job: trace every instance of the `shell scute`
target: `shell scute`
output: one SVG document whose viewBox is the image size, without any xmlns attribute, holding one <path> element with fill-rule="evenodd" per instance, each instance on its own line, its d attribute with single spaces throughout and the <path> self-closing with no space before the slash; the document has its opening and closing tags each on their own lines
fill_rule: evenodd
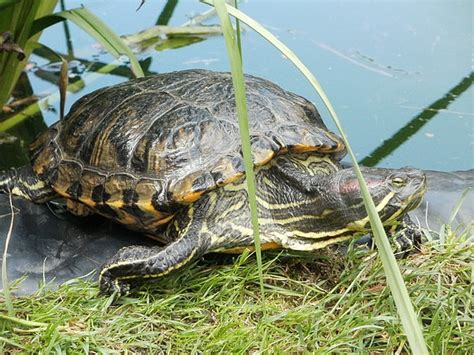
<svg viewBox="0 0 474 355">
<path fill-rule="evenodd" d="M 208 191 L 240 178 L 244 172 L 232 79 L 230 74 L 200 70 L 189 70 L 142 78 L 99 90 L 85 96 L 74 104 L 69 114 L 34 143 L 32 158 L 34 170 L 63 195 L 77 199 L 102 213 L 130 223 L 152 224 L 170 218 L 182 204 L 191 203 Z M 245 76 L 253 157 L 255 166 L 265 165 L 276 156 L 288 151 L 297 152 L 315 151 L 331 155 L 337 160 L 346 151 L 340 138 L 328 131 L 314 105 L 302 97 L 284 90 L 269 81 L 251 76 Z M 150 214 L 150 221 L 140 215 L 140 211 Z"/>
<path fill-rule="evenodd" d="M 74 199 L 78 199 L 80 197 L 78 194 L 82 189 L 82 187 L 79 187 L 83 169 L 80 163 L 73 161 L 67 161 L 63 160 L 55 170 L 57 171 L 57 180 L 54 182 L 53 187 L 54 189 L 64 196 L 71 197 Z"/>
</svg>

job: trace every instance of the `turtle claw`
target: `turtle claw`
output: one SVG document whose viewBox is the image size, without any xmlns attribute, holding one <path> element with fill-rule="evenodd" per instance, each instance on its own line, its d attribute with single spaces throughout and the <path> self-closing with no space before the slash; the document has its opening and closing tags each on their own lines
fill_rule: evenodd
<svg viewBox="0 0 474 355">
<path fill-rule="evenodd" d="M 396 249 L 396 258 L 402 258 L 408 256 L 412 251 L 420 249 L 418 248 L 423 242 L 425 238 L 424 234 L 421 228 L 414 223 L 406 216 L 401 223 L 396 232 L 394 236 L 394 242 Z"/>
<path fill-rule="evenodd" d="M 395 256 L 398 258 L 402 258 L 408 256 L 410 252 L 414 250 L 414 246 L 415 244 L 413 239 L 412 241 L 410 234 L 412 233 L 407 233 L 403 232 L 398 234 L 397 234 L 394 240 L 395 248 Z"/>
<path fill-rule="evenodd" d="M 407 257 L 412 252 L 420 249 L 419 246 L 426 241 L 426 237 L 422 229 L 410 220 L 407 214 L 396 228 L 386 228 L 386 234 L 393 237 L 389 239 L 394 248 L 395 257 L 399 259 Z M 367 244 L 369 248 L 375 247 L 374 238 L 371 234 L 369 240 L 361 241 L 361 244 Z"/>
</svg>

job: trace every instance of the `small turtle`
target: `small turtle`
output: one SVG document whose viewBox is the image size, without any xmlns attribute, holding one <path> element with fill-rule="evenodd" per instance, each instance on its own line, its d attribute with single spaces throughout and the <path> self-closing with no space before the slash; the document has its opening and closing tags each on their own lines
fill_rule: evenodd
<svg viewBox="0 0 474 355">
<path fill-rule="evenodd" d="M 30 166 L 10 170 L 0 175 L 0 190 L 8 191 L 36 202 L 44 202 L 59 197 L 64 198 L 70 210 L 77 214 L 97 213 L 137 231 L 152 235 L 166 245 L 153 247 L 132 246 L 121 249 L 101 270 L 99 283 L 102 292 L 127 292 L 129 287 L 167 274 L 180 268 L 208 252 L 238 252 L 253 248 L 253 234 L 251 226 L 231 74 L 199 70 L 186 70 L 142 78 L 92 92 L 76 102 L 65 119 L 53 125 L 32 144 Z M 371 228 L 353 169 L 342 169 L 338 162 L 345 153 L 345 147 L 340 137 L 328 131 L 314 105 L 304 98 L 284 90 L 267 80 L 247 75 L 245 79 L 246 85 L 253 157 L 256 171 L 256 181 L 262 249 L 286 248 L 296 250 L 310 251 L 367 233 Z M 421 171 L 413 169 L 396 170 L 363 168 L 363 173 L 379 213 L 388 231 L 397 235 L 402 230 L 414 231 L 405 213 L 419 204 L 425 191 L 425 176 Z"/>
</svg>

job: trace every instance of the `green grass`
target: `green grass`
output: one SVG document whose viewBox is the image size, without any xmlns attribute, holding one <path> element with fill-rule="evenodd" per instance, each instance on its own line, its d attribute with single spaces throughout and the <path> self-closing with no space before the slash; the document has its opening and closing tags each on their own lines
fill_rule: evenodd
<svg viewBox="0 0 474 355">
<path fill-rule="evenodd" d="M 94 282 L 73 281 L 54 291 L 41 291 L 28 297 L 13 298 L 16 319 L 8 320 L 1 318 L 0 351 L 7 352 L 23 351 L 28 353 L 69 352 L 145 351 L 198 352 L 214 353 L 263 351 L 282 352 L 303 352 L 307 351 L 344 353 L 353 352 L 409 352 L 388 288 L 384 282 L 382 265 L 375 252 L 360 248 L 353 248 L 347 256 L 342 256 L 329 249 L 307 256 L 264 254 L 263 272 L 266 301 L 262 301 L 255 259 L 253 255 L 218 265 L 215 260 L 202 261 L 193 267 L 161 280 L 159 284 L 150 289 L 143 288 L 135 297 L 123 297 L 118 304 L 111 304 L 110 299 L 97 294 L 97 286 Z M 474 327 L 472 321 L 472 244 L 466 240 L 468 235 L 458 236 L 450 234 L 443 245 L 424 245 L 422 251 L 399 262 L 410 294 L 423 322 L 426 342 L 432 354 L 468 354 L 474 343 Z M 0 300 L 0 316 L 6 317 L 5 303 Z M 38 323 L 21 324 L 20 319 Z"/>
</svg>

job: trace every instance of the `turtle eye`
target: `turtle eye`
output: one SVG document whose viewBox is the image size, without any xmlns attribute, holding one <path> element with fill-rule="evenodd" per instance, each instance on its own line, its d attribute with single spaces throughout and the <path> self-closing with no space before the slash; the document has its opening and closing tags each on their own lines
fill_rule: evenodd
<svg viewBox="0 0 474 355">
<path fill-rule="evenodd" d="M 392 184 L 396 187 L 403 187 L 405 184 L 405 180 L 403 178 L 399 177 L 394 177 L 392 180 Z"/>
</svg>

